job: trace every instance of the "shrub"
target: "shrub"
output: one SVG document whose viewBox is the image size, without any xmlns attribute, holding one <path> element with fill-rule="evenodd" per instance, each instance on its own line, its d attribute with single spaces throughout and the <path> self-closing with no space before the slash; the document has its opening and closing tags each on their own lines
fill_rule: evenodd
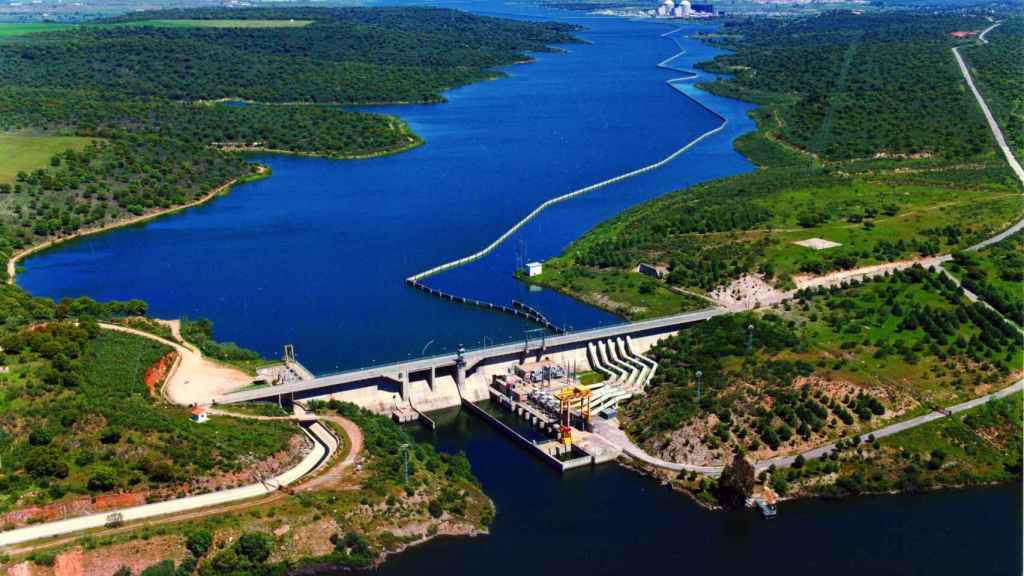
<svg viewBox="0 0 1024 576">
<path fill-rule="evenodd" d="M 430 515 L 434 518 L 440 518 L 443 513 L 443 506 L 439 501 L 435 499 L 430 501 L 428 505 L 428 511 Z"/>
<path fill-rule="evenodd" d="M 99 468 L 90 477 L 87 483 L 87 488 L 93 492 L 108 492 L 112 490 L 116 484 L 116 478 L 112 470 L 105 468 Z"/>
<path fill-rule="evenodd" d="M 785 496 L 789 490 L 789 484 L 785 474 L 777 474 L 773 476 L 771 484 L 772 490 L 781 496 Z"/>
<path fill-rule="evenodd" d="M 190 531 L 186 538 L 186 548 L 197 558 L 204 556 L 209 550 L 213 541 L 213 535 L 209 530 L 201 528 Z"/>
<path fill-rule="evenodd" d="M 140 574 L 140 576 L 175 576 L 176 572 L 173 560 L 167 559 L 152 565 L 144 569 Z"/>
<path fill-rule="evenodd" d="M 265 562 L 270 555 L 271 551 L 271 542 L 269 537 L 265 534 L 257 532 L 248 532 L 239 537 L 238 541 L 234 544 L 233 549 L 238 556 L 245 558 L 254 563 L 260 563 Z"/>
</svg>

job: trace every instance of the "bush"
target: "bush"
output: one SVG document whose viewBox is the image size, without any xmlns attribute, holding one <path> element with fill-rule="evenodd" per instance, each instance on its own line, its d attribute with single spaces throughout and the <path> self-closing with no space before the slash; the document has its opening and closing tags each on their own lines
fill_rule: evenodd
<svg viewBox="0 0 1024 576">
<path fill-rule="evenodd" d="M 428 505 L 428 511 L 433 518 L 440 518 L 443 513 L 443 506 L 439 501 L 435 499 L 430 501 Z"/>
<path fill-rule="evenodd" d="M 87 488 L 92 492 L 108 492 L 112 490 L 116 484 L 116 477 L 111 469 L 102 468 L 95 471 L 90 477 L 87 483 Z"/>
<path fill-rule="evenodd" d="M 209 550 L 213 542 L 213 535 L 209 530 L 201 528 L 190 531 L 186 538 L 186 548 L 197 558 L 203 557 Z"/>
<path fill-rule="evenodd" d="M 165 560 L 152 565 L 143 570 L 140 574 L 140 576 L 175 576 L 176 572 L 174 562 L 171 560 Z"/>
<path fill-rule="evenodd" d="M 45 550 L 35 552 L 28 556 L 28 560 L 40 566 L 54 566 L 56 558 L 60 551 L 58 550 Z"/>
<path fill-rule="evenodd" d="M 781 496 L 785 496 L 789 490 L 789 484 L 785 474 L 777 474 L 773 476 L 771 484 L 772 490 Z"/>
<path fill-rule="evenodd" d="M 269 537 L 265 534 L 257 532 L 247 532 L 240 537 L 233 547 L 233 549 L 238 556 L 248 559 L 251 563 L 260 563 L 265 562 L 270 555 L 271 551 L 271 542 Z"/>
</svg>

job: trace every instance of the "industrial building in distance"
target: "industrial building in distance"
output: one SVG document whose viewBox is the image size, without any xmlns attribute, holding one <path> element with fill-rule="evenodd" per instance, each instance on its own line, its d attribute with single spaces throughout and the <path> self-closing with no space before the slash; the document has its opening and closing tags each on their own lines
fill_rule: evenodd
<svg viewBox="0 0 1024 576">
<path fill-rule="evenodd" d="M 681 0 L 677 3 L 672 0 L 665 0 L 655 9 L 646 12 L 650 16 L 661 18 L 681 18 L 708 17 L 716 15 L 712 4 L 692 4 L 687 0 Z"/>
</svg>

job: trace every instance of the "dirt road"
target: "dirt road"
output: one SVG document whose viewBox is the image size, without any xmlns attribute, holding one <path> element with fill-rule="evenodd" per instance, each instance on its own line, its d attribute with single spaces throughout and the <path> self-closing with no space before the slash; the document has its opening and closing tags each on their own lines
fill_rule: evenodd
<svg viewBox="0 0 1024 576">
<path fill-rule="evenodd" d="M 101 323 L 100 326 L 104 329 L 136 335 L 156 341 L 173 348 L 180 357 L 167 377 L 163 388 L 165 397 L 173 403 L 182 405 L 203 404 L 208 403 L 211 399 L 252 384 L 252 377 L 241 370 L 222 365 L 206 358 L 194 347 L 183 340 L 179 342 L 172 341 L 141 330 L 115 324 Z M 175 321 L 169 323 L 174 334 L 179 334 Z"/>
</svg>

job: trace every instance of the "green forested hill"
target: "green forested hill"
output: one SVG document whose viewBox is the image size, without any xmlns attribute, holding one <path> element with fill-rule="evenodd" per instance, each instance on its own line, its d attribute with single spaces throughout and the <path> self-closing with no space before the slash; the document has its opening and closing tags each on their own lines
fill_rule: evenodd
<svg viewBox="0 0 1024 576">
<path fill-rule="evenodd" d="M 734 75 L 712 86 L 714 92 L 742 97 L 763 104 L 778 114 L 774 128 L 785 141 L 832 161 L 886 155 L 930 154 L 948 158 L 973 156 L 988 150 L 990 136 L 969 91 L 964 91 L 961 75 L 949 49 L 958 42 L 948 34 L 960 30 L 979 30 L 990 25 L 981 15 L 967 16 L 955 13 L 930 14 L 917 12 L 857 14 L 838 12 L 809 18 L 789 19 L 752 19 L 725 25 L 726 45 L 737 53 L 718 58 L 706 68 Z"/>
<path fill-rule="evenodd" d="M 532 280 L 615 310 L 642 297 L 637 284 L 616 280 L 643 262 L 666 264 L 668 289 L 657 293 L 662 301 L 629 313 L 637 318 L 688 305 L 679 288 L 710 292 L 748 273 L 762 273 L 765 280 L 778 287 L 792 287 L 792 278 L 956 251 L 998 232 L 1022 216 L 1021 187 L 997 152 L 985 121 L 956 64 L 951 47 L 978 41 L 955 39 L 950 31 L 978 31 L 992 25 L 988 19 L 972 14 L 908 12 L 857 14 L 839 12 L 804 18 L 743 20 L 728 25 L 723 36 L 734 53 L 719 57 L 705 67 L 734 75 L 707 86 L 712 92 L 755 101 L 761 105 L 752 113 L 760 129 L 737 140 L 736 147 L 759 167 L 756 171 L 687 188 L 635 207 L 591 230 L 545 267 L 545 274 Z M 838 244 L 819 251 L 793 244 L 815 237 Z M 971 58 L 994 46 L 990 44 L 971 48 Z M 1001 86 L 1014 84 L 1005 74 Z"/>
<path fill-rule="evenodd" d="M 12 253 L 79 232 L 190 203 L 234 180 L 252 176 L 255 169 L 237 150 L 274 150 L 337 157 L 366 156 L 403 149 L 421 142 L 397 117 L 343 110 L 323 102 L 437 101 L 443 89 L 496 75 L 486 67 L 522 60 L 524 51 L 545 49 L 547 43 L 571 41 L 566 26 L 505 21 L 442 10 L 274 10 L 150 13 L 137 16 L 150 22 L 111 22 L 0 39 L 0 259 L 6 262 Z M 5 451 L 0 479 L 0 512 L 115 491 L 146 491 L 171 497 L 185 482 L 207 490 L 202 478 L 235 472 L 287 449 L 296 430 L 286 422 L 219 418 L 201 426 L 190 424 L 186 408 L 168 405 L 146 388 L 143 375 L 170 350 L 146 339 L 99 330 L 95 320 L 146 313 L 143 302 L 97 304 L 87 299 L 54 302 L 32 297 L 7 281 L 4 271 L 0 291 L 0 442 Z M 237 27 L 218 19 L 217 27 L 166 25 L 183 19 L 229 18 L 261 24 Z M 312 20 L 304 26 L 267 27 L 266 20 L 287 21 Z M 463 498 L 440 500 L 462 516 Z M 211 101 L 229 97 L 255 101 L 240 106 Z M 470 482 L 469 470 L 459 470 L 460 480 Z"/>
<path fill-rule="evenodd" d="M 1000 125 L 1011 148 L 1019 158 L 1024 152 L 1024 16 L 1008 17 L 986 36 L 987 44 L 968 47 L 963 51 L 975 77 L 975 81 Z"/>
<path fill-rule="evenodd" d="M 484 67 L 510 63 L 525 58 L 523 51 L 549 51 L 551 44 L 577 42 L 570 34 L 576 27 L 557 23 L 540 24 L 480 16 L 448 9 L 404 7 L 374 9 L 350 8 L 341 9 L 295 8 L 283 12 L 279 9 L 188 9 L 133 13 L 107 22 L 144 26 L 155 20 L 218 20 L 227 19 L 271 21 L 286 18 L 301 21 L 311 20 L 312 24 L 293 29 L 282 35 L 266 29 L 211 29 L 190 31 L 193 38 L 232 47 L 286 56 L 303 56 L 321 60 L 359 62 L 396 66 Z"/>
<path fill-rule="evenodd" d="M 39 145 L 48 135 L 100 138 L 89 149 L 74 154 L 56 150 L 48 165 L 24 169 L 0 152 L 0 173 L 20 174 L 0 187 L 0 254 L 5 260 L 11 252 L 90 226 L 108 225 L 126 217 L 184 204 L 231 180 L 247 176 L 252 171 L 236 151 L 263 150 L 347 158 L 401 151 L 423 142 L 394 116 L 341 110 L 335 103 L 435 102 L 447 88 L 498 75 L 490 67 L 523 60 L 525 51 L 547 50 L 547 44 L 573 41 L 570 26 L 553 23 L 539 24 L 475 16 L 450 10 L 410 8 L 366 9 L 276 9 L 178 10 L 136 13 L 121 19 L 0 39 L 0 129 L 15 146 L 19 138 Z M 218 99 L 248 99 L 247 105 L 226 105 Z"/>
<path fill-rule="evenodd" d="M 84 26 L 77 30 L 21 36 L 0 44 L 0 56 L 6 64 L 0 71 L 0 81 L 23 86 L 113 90 L 135 96 L 159 96 L 177 100 L 197 100 L 233 97 L 266 102 L 362 102 L 437 101 L 441 90 L 496 75 L 482 69 L 524 60 L 523 50 L 546 50 L 546 44 L 572 41 L 570 27 L 559 24 L 537 24 L 480 17 L 449 10 L 405 8 L 374 10 L 206 10 L 139 13 L 121 25 Z M 214 18 L 255 19 L 312 20 L 307 26 L 271 28 L 229 27 L 206 28 L 147 26 L 146 21 Z"/>
</svg>

